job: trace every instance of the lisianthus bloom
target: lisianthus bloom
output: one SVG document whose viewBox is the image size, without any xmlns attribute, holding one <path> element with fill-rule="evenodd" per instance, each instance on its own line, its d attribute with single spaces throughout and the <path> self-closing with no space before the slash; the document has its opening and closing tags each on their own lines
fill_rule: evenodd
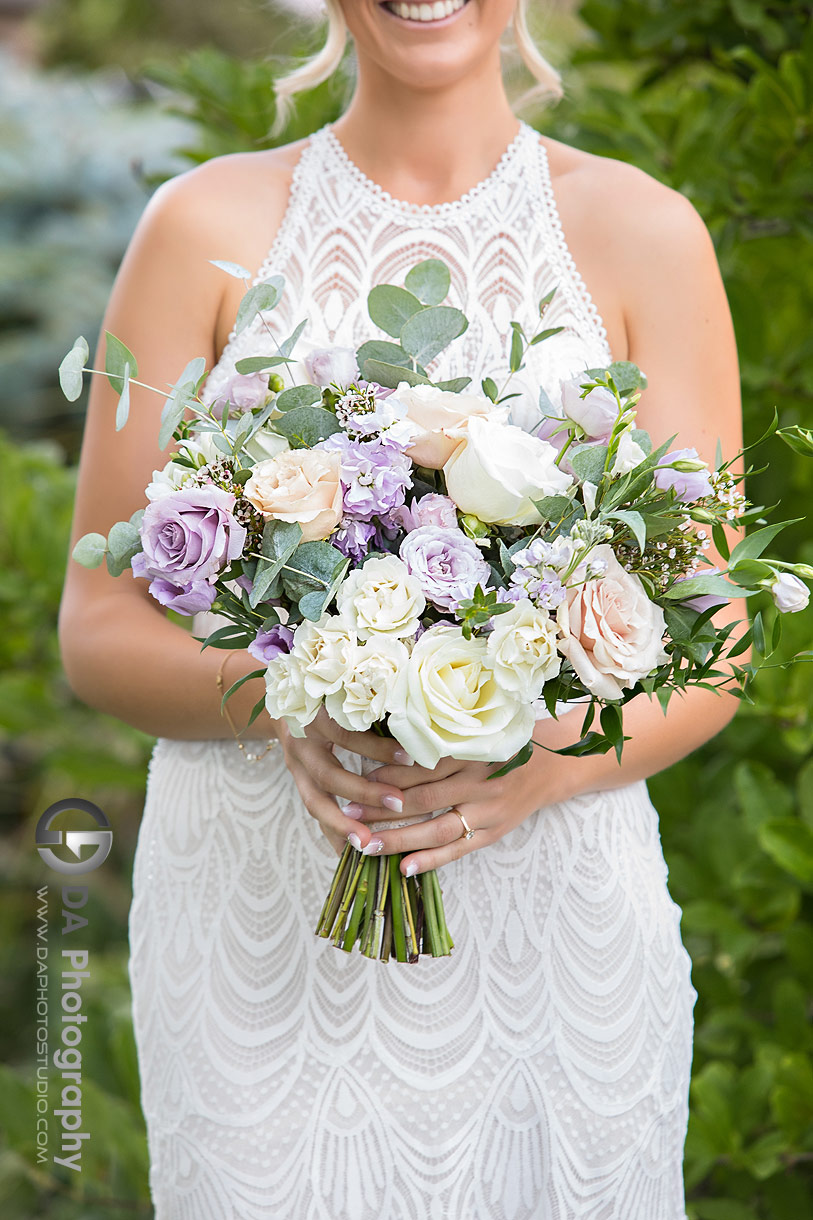
<svg viewBox="0 0 813 1220">
<path fill-rule="evenodd" d="M 442 609 L 453 609 L 461 599 L 471 597 L 477 584 L 485 587 L 491 575 L 489 566 L 476 544 L 460 530 L 431 526 L 424 526 L 410 532 L 401 544 L 400 555 L 410 573 L 417 579 L 426 599 Z"/>
<path fill-rule="evenodd" d="M 684 502 L 690 503 L 711 494 L 713 489 L 707 464 L 700 459 L 697 450 L 693 448 L 684 448 L 670 452 L 659 459 L 654 472 L 654 483 L 661 491 L 673 487 L 677 498 Z"/>
<path fill-rule="evenodd" d="M 258 660 L 266 664 L 280 655 L 285 655 L 290 652 L 293 643 L 294 633 L 292 629 L 282 624 L 278 624 L 265 631 L 259 629 L 254 640 L 248 646 L 247 651 Z"/>
<path fill-rule="evenodd" d="M 317 622 L 305 620 L 295 630 L 292 652 L 302 667 L 305 687 L 310 695 L 321 698 L 339 688 L 352 668 L 357 642 L 356 632 L 346 619 L 339 615 L 323 614 Z"/>
<path fill-rule="evenodd" d="M 559 673 L 561 666 L 561 657 L 557 649 L 558 628 L 554 619 L 546 612 L 539 609 L 526 597 L 515 604 L 510 611 L 495 617 L 493 629 L 487 638 L 487 654 L 497 679 L 504 688 L 524 700 L 534 700 L 539 697 L 545 684 Z"/>
<path fill-rule="evenodd" d="M 391 711 L 402 705 L 405 691 L 409 653 L 404 643 L 392 637 L 375 635 L 355 649 L 352 663 L 341 685 L 326 697 L 325 704 L 329 715 L 341 726 L 351 731 L 365 731 Z"/>
<path fill-rule="evenodd" d="M 605 441 L 609 438 L 619 414 L 619 406 L 613 393 L 604 387 L 595 387 L 583 397 L 581 384 L 589 379 L 583 374 L 561 382 L 562 408 L 564 416 L 581 427 L 586 437 L 596 440 Z"/>
<path fill-rule="evenodd" d="M 787 572 L 777 572 L 775 580 L 771 584 L 770 590 L 775 604 L 780 612 L 785 613 L 797 612 L 805 609 L 808 604 L 810 595 L 807 586 L 796 576 Z"/>
</svg>

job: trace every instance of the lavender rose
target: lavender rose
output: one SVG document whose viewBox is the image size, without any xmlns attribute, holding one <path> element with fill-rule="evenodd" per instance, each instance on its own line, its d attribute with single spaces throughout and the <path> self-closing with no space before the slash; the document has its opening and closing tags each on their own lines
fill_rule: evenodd
<svg viewBox="0 0 813 1220">
<path fill-rule="evenodd" d="M 689 503 L 700 499 L 711 494 L 713 489 L 711 483 L 707 464 L 700 459 L 697 450 L 693 448 L 682 448 L 664 455 L 658 462 L 654 474 L 655 485 L 662 491 L 672 487 L 678 500 Z"/>
<path fill-rule="evenodd" d="M 422 526 L 410 532 L 401 544 L 400 555 L 410 574 L 417 579 L 426 598 L 438 607 L 449 610 L 454 608 L 461 599 L 471 597 L 477 584 L 486 585 L 490 575 L 490 569 L 476 544 L 460 530 L 431 526 Z"/>
<path fill-rule="evenodd" d="M 163 605 L 183 615 L 192 615 L 210 609 L 216 595 L 215 586 L 205 581 L 194 581 L 178 585 L 164 578 L 154 578 L 149 587 L 149 594 Z"/>
<path fill-rule="evenodd" d="M 258 630 L 254 641 L 248 645 L 247 651 L 258 660 L 265 664 L 279 656 L 290 653 L 293 645 L 294 633 L 292 629 L 278 623 L 266 631 Z"/>
<path fill-rule="evenodd" d="M 162 578 L 179 587 L 205 581 L 213 582 L 219 573 L 241 554 L 247 531 L 231 514 L 236 501 L 233 494 L 213 485 L 186 488 L 149 503 L 141 520 L 140 533 L 143 550 L 134 556 L 131 564 L 134 576 Z"/>
<path fill-rule="evenodd" d="M 392 518 L 408 532 L 427 526 L 432 526 L 437 528 L 458 530 L 458 522 L 456 505 L 450 497 L 434 493 L 430 493 L 413 502 L 409 509 L 405 506 L 394 511 Z"/>
</svg>

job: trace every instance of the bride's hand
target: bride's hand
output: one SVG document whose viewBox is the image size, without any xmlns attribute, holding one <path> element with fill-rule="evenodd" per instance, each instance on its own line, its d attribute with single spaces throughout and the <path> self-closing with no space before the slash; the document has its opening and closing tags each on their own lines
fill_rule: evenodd
<svg viewBox="0 0 813 1220">
<path fill-rule="evenodd" d="M 402 764 L 408 757 L 397 742 L 371 732 L 350 732 L 340 727 L 322 707 L 301 738 L 293 737 L 282 721 L 275 722 L 286 762 L 308 812 L 318 821 L 323 832 L 340 856 L 350 834 L 356 834 L 362 849 L 371 839 L 370 829 L 355 817 L 355 809 L 362 806 L 370 810 L 401 814 L 405 793 L 396 785 L 385 780 L 372 780 L 346 770 L 334 756 L 333 749 L 337 746 L 390 765 Z M 349 814 L 340 808 L 335 796 L 348 798 L 352 804 Z M 399 770 L 409 770 L 403 765 Z"/>
<path fill-rule="evenodd" d="M 396 829 L 376 832 L 376 838 L 382 842 L 381 854 L 407 853 L 401 864 L 401 872 L 410 876 L 440 867 L 461 856 L 497 841 L 521 823 L 534 811 L 572 795 L 572 773 L 560 756 L 537 749 L 527 763 L 504 776 L 491 778 L 502 764 L 470 762 L 444 758 L 432 771 L 419 767 L 384 766 L 369 774 L 372 780 L 398 782 L 404 791 L 404 817 L 453 806 L 451 810 L 426 821 Z M 375 818 L 374 813 L 363 808 L 352 808 L 353 816 Z M 467 840 L 463 824 L 455 809 L 476 833 Z"/>
</svg>

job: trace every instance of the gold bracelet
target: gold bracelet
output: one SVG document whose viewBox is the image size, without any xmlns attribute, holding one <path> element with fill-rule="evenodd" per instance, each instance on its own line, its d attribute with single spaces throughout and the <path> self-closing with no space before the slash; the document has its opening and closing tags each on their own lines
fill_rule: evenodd
<svg viewBox="0 0 813 1220">
<path fill-rule="evenodd" d="M 239 734 L 226 704 L 222 704 L 221 714 L 225 715 L 236 741 L 238 748 L 242 753 L 245 760 L 252 763 L 259 761 L 278 744 L 278 740 L 272 737 L 261 753 L 251 753 L 247 751 L 244 743 L 239 740 Z M 231 655 L 242 650 L 237 649 L 227 652 L 220 665 L 216 678 L 217 689 L 222 699 L 224 685 L 223 672 L 225 666 Z"/>
</svg>

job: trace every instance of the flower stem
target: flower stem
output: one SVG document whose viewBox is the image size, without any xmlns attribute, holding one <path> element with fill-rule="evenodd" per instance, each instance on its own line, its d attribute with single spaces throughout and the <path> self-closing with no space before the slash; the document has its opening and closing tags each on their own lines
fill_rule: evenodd
<svg viewBox="0 0 813 1220">
<path fill-rule="evenodd" d="M 390 856 L 388 861 L 389 867 L 393 935 L 395 947 L 396 959 L 401 962 L 405 962 L 407 958 L 403 908 L 401 887 L 399 883 L 401 876 L 399 869 L 399 856 L 395 854 Z"/>
<path fill-rule="evenodd" d="M 327 938 L 330 934 L 340 903 L 349 868 L 350 861 L 353 850 L 352 845 L 347 843 L 335 872 L 331 888 L 325 901 L 319 920 L 317 928 L 317 934 Z"/>
</svg>

